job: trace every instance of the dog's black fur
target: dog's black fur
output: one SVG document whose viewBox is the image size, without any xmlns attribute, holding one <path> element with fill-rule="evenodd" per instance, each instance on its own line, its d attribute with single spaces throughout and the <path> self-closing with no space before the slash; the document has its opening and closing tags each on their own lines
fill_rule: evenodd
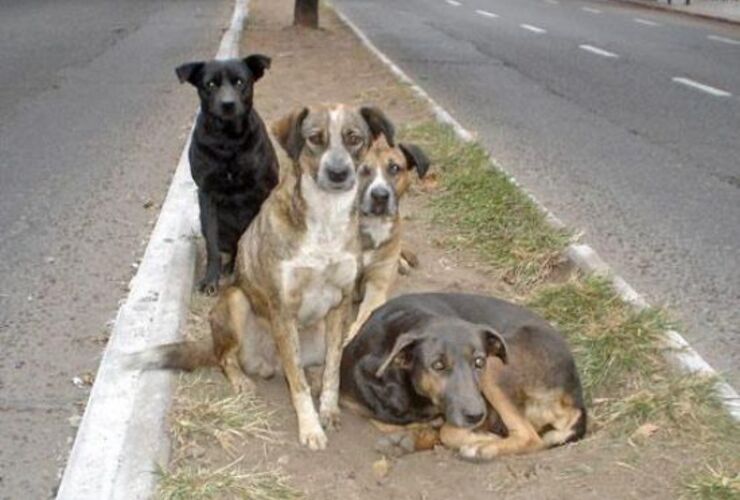
<svg viewBox="0 0 740 500">
<path fill-rule="evenodd" d="M 222 61 L 194 62 L 183 64 L 175 70 L 181 83 L 186 81 L 197 88 L 201 104 L 201 108 L 192 137 L 189 153 L 192 176 L 198 188 L 201 228 L 206 241 L 207 259 L 206 274 L 200 284 L 200 290 L 211 295 L 216 293 L 221 272 L 221 251 L 231 256 L 227 271 L 233 270 L 239 239 L 256 215 L 264 201 L 278 182 L 278 161 L 263 121 L 253 107 L 253 86 L 270 66 L 270 58 L 262 55 L 252 55 L 246 58 Z"/>
</svg>

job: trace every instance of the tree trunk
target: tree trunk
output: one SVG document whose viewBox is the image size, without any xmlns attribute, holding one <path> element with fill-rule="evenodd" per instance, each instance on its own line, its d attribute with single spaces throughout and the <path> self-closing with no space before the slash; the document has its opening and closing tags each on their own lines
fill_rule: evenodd
<svg viewBox="0 0 740 500">
<path fill-rule="evenodd" d="M 294 21 L 294 25 L 312 28 L 318 28 L 319 17 L 318 10 L 318 0 L 295 0 Z"/>
</svg>

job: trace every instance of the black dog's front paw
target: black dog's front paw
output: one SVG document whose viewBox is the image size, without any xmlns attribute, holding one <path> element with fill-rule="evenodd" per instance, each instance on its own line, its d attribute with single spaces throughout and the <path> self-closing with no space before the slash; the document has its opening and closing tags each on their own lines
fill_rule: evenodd
<svg viewBox="0 0 740 500">
<path fill-rule="evenodd" d="M 201 280 L 198 286 L 200 292 L 208 296 L 215 296 L 218 291 L 218 278 L 213 279 L 213 278 L 206 277 L 202 280 Z"/>
</svg>

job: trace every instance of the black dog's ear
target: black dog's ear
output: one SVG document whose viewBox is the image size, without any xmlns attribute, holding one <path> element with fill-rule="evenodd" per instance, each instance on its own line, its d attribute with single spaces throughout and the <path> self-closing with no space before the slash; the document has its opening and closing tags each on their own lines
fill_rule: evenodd
<svg viewBox="0 0 740 500">
<path fill-rule="evenodd" d="M 394 363 L 405 369 L 411 368 L 412 361 L 410 352 L 415 343 L 422 338 L 422 334 L 416 331 L 412 331 L 400 335 L 397 339 L 392 349 L 375 373 L 376 378 L 381 378 L 389 366 Z"/>
<path fill-rule="evenodd" d="M 508 364 L 508 348 L 501 334 L 489 327 L 485 327 L 482 331 L 483 340 L 487 355 L 488 356 L 494 356 L 499 358 L 504 364 Z"/>
<path fill-rule="evenodd" d="M 254 77 L 255 82 L 261 78 L 264 74 L 266 69 L 269 69 L 271 65 L 271 58 L 267 56 L 260 54 L 254 54 L 243 59 L 244 64 L 249 68 Z"/>
<path fill-rule="evenodd" d="M 389 146 L 394 147 L 395 128 L 391 121 L 389 120 L 381 110 L 375 107 L 362 107 L 359 111 L 361 115 L 365 120 L 370 130 L 373 140 L 375 140 L 382 134 L 384 135 Z"/>
<path fill-rule="evenodd" d="M 190 62 L 178 66 L 175 71 L 180 83 L 187 82 L 197 87 L 200 85 L 203 69 L 205 65 L 205 62 Z"/>
<path fill-rule="evenodd" d="M 300 154 L 305 142 L 301 130 L 302 124 L 309 112 L 309 108 L 302 108 L 291 113 L 281 118 L 272 125 L 272 131 L 279 143 L 291 159 L 295 161 L 299 158 Z"/>
<path fill-rule="evenodd" d="M 409 168 L 416 168 L 419 178 L 423 178 L 426 174 L 430 165 L 430 161 L 424 152 L 417 145 L 400 143 L 399 146 L 406 159 Z"/>
</svg>

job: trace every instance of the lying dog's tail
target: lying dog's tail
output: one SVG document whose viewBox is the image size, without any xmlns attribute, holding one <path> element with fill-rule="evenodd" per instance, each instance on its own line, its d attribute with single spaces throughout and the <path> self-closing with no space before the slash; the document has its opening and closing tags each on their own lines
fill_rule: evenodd
<svg viewBox="0 0 740 500">
<path fill-rule="evenodd" d="M 213 349 L 211 338 L 197 341 L 187 341 L 161 345 L 150 349 L 129 355 L 126 362 L 127 368 L 144 370 L 161 369 L 192 371 L 198 368 L 218 365 L 218 361 Z"/>
</svg>

